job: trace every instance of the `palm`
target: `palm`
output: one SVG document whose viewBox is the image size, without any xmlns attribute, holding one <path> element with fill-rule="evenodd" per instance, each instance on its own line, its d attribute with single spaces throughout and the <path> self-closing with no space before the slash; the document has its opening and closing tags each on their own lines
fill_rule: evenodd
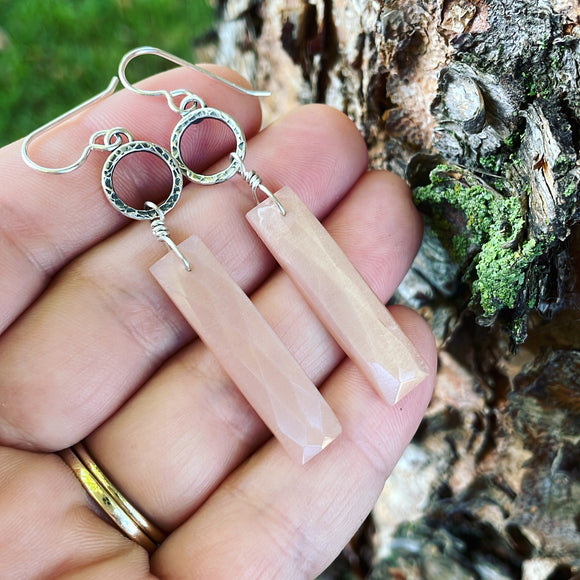
<svg viewBox="0 0 580 580">
<path fill-rule="evenodd" d="M 177 577 L 312 577 L 329 564 L 369 512 L 388 475 L 416 428 L 432 392 L 432 377 L 393 408 L 383 403 L 338 348 L 242 219 L 253 202 L 245 187 L 236 180 L 210 188 L 188 185 L 169 223 L 175 240 L 197 233 L 232 274 L 324 394 L 342 423 L 344 433 L 323 453 L 302 468 L 289 459 L 150 276 L 147 268 L 165 251 L 142 223 L 127 224 L 108 204 L 99 187 L 103 159 L 96 154 L 75 174 L 52 176 L 35 173 L 21 163 L 18 143 L 0 151 L 2 226 L 0 232 L 0 330 L 0 505 L 0 577 L 9 578 L 62 575 L 105 578 Z M 180 70 L 153 81 L 170 89 L 190 85 L 213 106 L 229 112 L 242 124 L 249 140 L 248 159 L 272 189 L 290 184 L 317 214 L 377 294 L 387 301 L 406 271 L 420 242 L 420 224 L 404 184 L 388 173 L 366 173 L 366 150 L 355 128 L 340 114 L 321 106 L 304 107 L 258 134 L 260 115 L 257 100 L 227 90 L 216 92 L 213 82 Z M 67 466 L 53 452 L 83 440 L 119 488 L 169 536 L 149 562 L 147 553 L 102 519 Z M 37 153 L 47 165 L 66 162 L 82 149 L 88 130 L 124 125 L 139 137 L 165 145 L 175 120 L 162 102 L 122 93 L 107 100 L 77 121 L 47 135 Z M 428 328 L 415 313 L 398 307 L 392 313 L 434 368 L 434 347 Z M 156 196 L 161 186 L 126 167 L 127 181 L 141 197 L 133 205 Z M 228 153 L 230 146 L 225 140 L 199 152 L 198 164 L 206 167 Z"/>
</svg>

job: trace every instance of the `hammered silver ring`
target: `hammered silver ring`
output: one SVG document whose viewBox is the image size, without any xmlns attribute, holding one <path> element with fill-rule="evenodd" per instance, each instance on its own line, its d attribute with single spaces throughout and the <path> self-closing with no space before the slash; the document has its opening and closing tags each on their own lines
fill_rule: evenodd
<svg viewBox="0 0 580 580">
<path fill-rule="evenodd" d="M 180 167 L 167 150 L 160 146 L 146 141 L 131 141 L 120 146 L 108 157 L 102 171 L 102 186 L 108 200 L 122 214 L 135 220 L 151 220 L 159 216 L 156 210 L 150 208 L 144 209 L 133 208 L 124 202 L 115 191 L 113 183 L 113 174 L 117 165 L 123 157 L 138 152 L 144 152 L 153 154 L 161 159 L 168 167 L 171 173 L 173 182 L 170 194 L 164 202 L 159 205 L 159 209 L 164 215 L 174 207 L 180 196 L 183 186 L 183 178 Z"/>
<path fill-rule="evenodd" d="M 196 183 L 207 185 L 211 185 L 221 183 L 233 177 L 239 170 L 239 162 L 234 159 L 226 168 L 211 175 L 207 175 L 195 172 L 186 165 L 181 153 L 181 141 L 185 132 L 191 125 L 199 123 L 206 119 L 215 119 L 227 125 L 234 135 L 236 142 L 236 148 L 235 152 L 238 158 L 243 160 L 246 153 L 246 139 L 242 128 L 232 117 L 220 110 L 209 107 L 202 107 L 195 109 L 189 110 L 185 116 L 178 122 L 173 131 L 171 138 L 171 153 L 177 162 L 179 166 L 188 179 Z"/>
</svg>

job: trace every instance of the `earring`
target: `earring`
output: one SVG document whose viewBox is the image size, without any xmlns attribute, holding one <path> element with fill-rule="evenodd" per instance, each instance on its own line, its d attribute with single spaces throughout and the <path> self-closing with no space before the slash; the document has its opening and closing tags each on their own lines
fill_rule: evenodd
<svg viewBox="0 0 580 580">
<path fill-rule="evenodd" d="M 292 280 L 311 307 L 344 351 L 355 363 L 378 393 L 392 406 L 429 376 L 429 368 L 417 350 L 397 324 L 385 306 L 374 293 L 331 236 L 293 190 L 285 186 L 274 195 L 275 201 L 267 199 L 245 215 L 254 230 Z M 286 209 L 284 215 L 279 210 L 279 203 Z"/>
<path fill-rule="evenodd" d="M 352 359 L 378 393 L 390 404 L 394 404 L 424 380 L 430 372 L 428 366 L 412 343 L 398 326 L 385 306 L 374 293 L 326 230 L 295 193 L 287 186 L 274 194 L 264 186 L 260 177 L 245 167 L 246 144 L 243 132 L 234 119 L 222 111 L 208 107 L 201 98 L 186 90 L 172 91 L 145 91 L 134 87 L 125 76 L 126 65 L 134 58 L 142 54 L 154 54 L 190 68 L 199 69 L 193 65 L 155 48 L 148 47 L 133 51 L 124 57 L 119 66 L 119 77 L 126 88 L 142 95 L 165 95 L 170 107 L 183 117 L 175 126 L 171 138 L 171 151 L 182 171 L 191 181 L 206 185 L 219 183 L 239 174 L 249 183 L 257 203 L 257 189 L 266 194 L 267 198 L 245 215 L 251 226 L 297 287 L 313 310 L 348 356 Z M 232 131 L 236 140 L 236 150 L 230 156 L 231 164 L 225 169 L 210 176 L 197 173 L 185 164 L 181 151 L 181 141 L 186 128 L 205 119 L 216 119 L 226 124 Z M 178 106 L 173 98 L 179 95 L 186 95 Z"/>
<path fill-rule="evenodd" d="M 173 241 L 165 224 L 165 216 L 178 202 L 183 186 L 183 177 L 179 165 L 166 149 L 147 141 L 136 141 L 126 129 L 116 128 L 95 132 L 78 161 L 62 168 L 46 168 L 32 161 L 28 154 L 28 147 L 34 138 L 113 92 L 117 83 L 114 77 L 107 90 L 34 132 L 25 139 L 21 153 L 25 162 L 36 170 L 51 173 L 67 173 L 80 167 L 92 150 L 104 150 L 110 153 L 103 167 L 101 183 L 107 199 L 122 214 L 135 220 L 149 220 L 154 235 L 172 250 L 149 269 L 161 286 L 216 357 L 225 371 L 289 454 L 303 463 L 315 456 L 340 434 L 341 430 L 338 420 L 318 390 L 251 302 L 201 240 L 194 235 L 178 246 Z M 143 209 L 131 207 L 122 200 L 115 190 L 113 179 L 115 170 L 122 159 L 136 152 L 147 152 L 160 158 L 170 170 L 173 182 L 168 198 L 160 206 L 148 201 Z"/>
</svg>

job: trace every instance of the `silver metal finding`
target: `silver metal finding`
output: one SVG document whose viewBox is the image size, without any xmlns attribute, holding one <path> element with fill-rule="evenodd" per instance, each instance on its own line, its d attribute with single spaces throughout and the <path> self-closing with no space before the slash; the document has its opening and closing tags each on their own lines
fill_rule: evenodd
<svg viewBox="0 0 580 580">
<path fill-rule="evenodd" d="M 184 174 L 189 180 L 202 185 L 211 185 L 221 183 L 228 180 L 236 174 L 239 170 L 238 160 L 243 160 L 246 153 L 246 139 L 242 128 L 232 117 L 221 110 L 205 106 L 201 108 L 190 109 L 184 113 L 182 118 L 174 127 L 171 137 L 171 152 Z M 184 161 L 181 150 L 181 142 L 186 131 L 191 126 L 199 123 L 205 119 L 211 119 L 216 120 L 224 124 L 231 130 L 236 142 L 236 149 L 232 161 L 228 167 L 213 174 L 207 175 L 193 171 Z"/>
<path fill-rule="evenodd" d="M 113 207 L 122 214 L 136 220 L 153 220 L 157 214 L 153 209 L 140 209 L 132 207 L 123 201 L 115 190 L 113 177 L 115 169 L 123 158 L 134 153 L 147 153 L 155 156 L 165 163 L 172 176 L 172 184 L 170 192 L 165 201 L 160 205 L 160 210 L 163 215 L 167 214 L 176 204 L 180 197 L 183 187 L 183 178 L 180 168 L 175 160 L 167 150 L 160 146 L 147 141 L 136 141 L 132 140 L 116 148 L 107 159 L 102 169 L 101 182 L 104 193 Z"/>
<path fill-rule="evenodd" d="M 257 205 L 259 201 L 257 194 L 257 190 L 259 189 L 269 197 L 277 207 L 281 214 L 281 215 L 285 216 L 286 212 L 281 202 L 278 200 L 273 192 L 263 185 L 261 177 L 254 171 L 247 169 L 242 159 L 235 153 L 231 153 L 230 157 L 238 166 L 238 172 L 250 186 Z"/>
<path fill-rule="evenodd" d="M 136 57 L 149 54 L 158 56 L 181 66 L 189 68 L 207 76 L 244 94 L 257 97 L 266 97 L 272 94 L 268 91 L 253 90 L 244 88 L 202 68 L 163 50 L 154 47 L 144 46 L 132 50 L 126 53 L 119 64 L 118 75 L 124 87 L 138 94 L 150 96 L 163 96 L 166 98 L 170 108 L 176 112 L 181 112 L 175 103 L 174 96 L 183 95 L 196 97 L 191 93 L 185 91 L 149 90 L 136 88 L 133 84 L 129 82 L 126 76 L 126 69 L 129 63 Z"/>
<path fill-rule="evenodd" d="M 113 93 L 118 83 L 118 78 L 114 76 L 106 90 L 102 92 L 39 128 L 26 137 L 22 145 L 21 152 L 24 162 L 33 169 L 46 173 L 57 174 L 72 172 L 81 166 L 86 160 L 91 151 L 98 150 L 111 152 L 103 167 L 101 181 L 104 193 L 111 204 L 122 214 L 133 219 L 140 220 L 150 219 L 154 236 L 166 243 L 168 247 L 180 257 L 186 269 L 190 272 L 190 264 L 171 239 L 165 223 L 165 214 L 173 208 L 179 199 L 183 186 L 183 177 L 179 166 L 169 152 L 160 146 L 146 141 L 135 141 L 129 130 L 119 127 L 97 131 L 89 138 L 89 142 L 76 162 L 60 168 L 47 168 L 33 161 L 28 154 L 28 147 L 33 139 L 47 132 L 66 120 L 91 106 L 102 99 Z M 122 200 L 116 192 L 113 183 L 113 175 L 118 163 L 125 157 L 136 152 L 143 152 L 155 155 L 166 164 L 171 173 L 173 182 L 169 195 L 160 207 L 151 202 L 145 204 L 148 209 L 139 209 L 131 207 Z"/>
<path fill-rule="evenodd" d="M 161 209 L 157 205 L 150 201 L 146 201 L 145 205 L 157 213 L 157 217 L 151 220 L 151 225 L 153 233 L 159 240 L 163 242 L 177 255 L 184 265 L 185 269 L 189 272 L 191 269 L 190 263 L 178 247 L 170 237 L 168 228 L 165 223 L 165 215 Z"/>
<path fill-rule="evenodd" d="M 92 150 L 99 149 L 112 150 L 120 144 L 119 137 L 121 131 L 132 139 L 129 133 L 124 130 L 116 129 L 112 129 L 108 131 L 99 131 L 93 134 L 78 160 L 70 165 L 58 168 L 50 168 L 39 165 L 31 159 L 28 152 L 28 148 L 33 140 L 68 119 L 90 107 L 97 102 L 105 98 L 113 93 L 120 79 L 115 76 L 111 80 L 107 88 L 102 92 L 30 133 L 23 141 L 21 149 L 21 154 L 24 161 L 27 165 L 34 169 L 45 173 L 60 174 L 67 173 L 75 170 L 83 164 Z M 99 138 L 104 138 L 104 144 L 96 143 Z M 113 135 L 116 141 L 110 142 Z M 110 141 L 107 146 L 106 140 Z M 119 132 L 115 135 L 115 131 Z"/>
</svg>

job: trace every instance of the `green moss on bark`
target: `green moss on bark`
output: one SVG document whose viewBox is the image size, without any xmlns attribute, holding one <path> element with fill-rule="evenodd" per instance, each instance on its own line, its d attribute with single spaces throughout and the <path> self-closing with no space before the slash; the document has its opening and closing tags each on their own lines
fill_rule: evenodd
<svg viewBox="0 0 580 580">
<path fill-rule="evenodd" d="M 523 299 L 528 307 L 535 306 L 536 298 L 525 291 L 527 277 L 544 248 L 536 239 L 522 239 L 526 222 L 520 197 L 503 195 L 460 168 L 450 165 L 439 165 L 430 174 L 430 184 L 422 187 L 417 187 L 414 192 L 416 202 L 426 209 L 432 220 L 435 230 L 455 261 L 465 266 L 469 264 L 464 277 L 472 288 L 472 307 L 485 319 L 494 320 L 500 312 L 514 311 Z M 518 330 L 522 325 L 522 316 L 513 315 L 509 326 L 517 342 L 520 334 Z"/>
</svg>

